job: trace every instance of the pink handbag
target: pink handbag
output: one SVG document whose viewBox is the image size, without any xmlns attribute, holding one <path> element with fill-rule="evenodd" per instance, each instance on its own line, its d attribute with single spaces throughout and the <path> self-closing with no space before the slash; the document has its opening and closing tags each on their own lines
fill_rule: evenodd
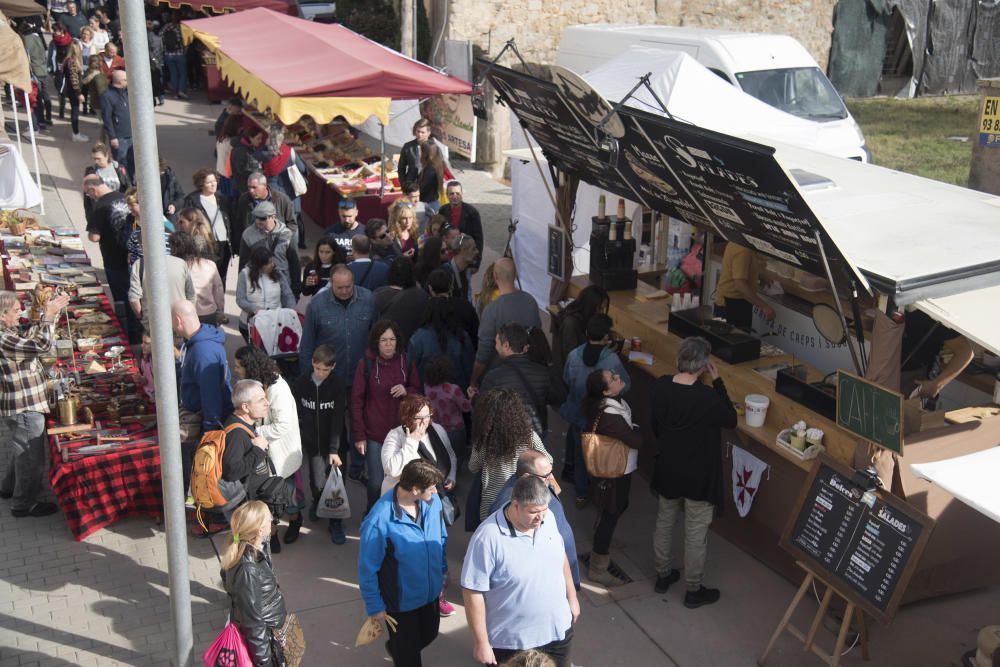
<svg viewBox="0 0 1000 667">
<path fill-rule="evenodd" d="M 205 667 L 253 667 L 253 663 L 244 639 L 236 626 L 229 622 L 202 656 Z"/>
</svg>

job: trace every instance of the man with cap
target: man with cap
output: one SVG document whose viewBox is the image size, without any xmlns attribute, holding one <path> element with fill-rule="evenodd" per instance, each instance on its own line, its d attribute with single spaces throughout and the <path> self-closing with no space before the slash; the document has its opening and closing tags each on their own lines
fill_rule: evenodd
<svg viewBox="0 0 1000 667">
<path fill-rule="evenodd" d="M 254 224 L 246 228 L 242 234 L 239 249 L 239 270 L 243 269 L 249 259 L 251 249 L 257 245 L 263 244 L 272 251 L 276 269 L 289 278 L 293 293 L 298 298 L 301 293 L 301 269 L 293 234 L 283 222 L 277 219 L 275 205 L 269 201 L 261 201 L 252 211 Z"/>
<path fill-rule="evenodd" d="M 346 254 L 348 260 L 353 258 L 352 240 L 355 235 L 364 234 L 365 230 L 358 221 L 358 210 L 355 202 L 350 199 L 341 199 L 338 204 L 339 222 L 328 228 L 327 233 Z"/>
<path fill-rule="evenodd" d="M 297 220 L 294 211 L 294 207 L 290 199 L 282 192 L 269 186 L 267 182 L 267 178 L 261 171 L 252 171 L 246 179 L 246 190 L 236 198 L 235 213 L 231 217 L 231 231 L 230 240 L 233 245 L 232 250 L 234 255 L 240 254 L 239 245 L 244 230 L 254 225 L 253 212 L 256 206 L 262 202 L 268 202 L 274 206 L 277 220 L 285 225 L 293 235 L 293 242 L 298 234 Z"/>
</svg>

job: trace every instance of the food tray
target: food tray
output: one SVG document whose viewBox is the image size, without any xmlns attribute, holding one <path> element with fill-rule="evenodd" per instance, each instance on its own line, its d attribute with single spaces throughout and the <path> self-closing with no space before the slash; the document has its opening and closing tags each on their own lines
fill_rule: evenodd
<svg viewBox="0 0 1000 667">
<path fill-rule="evenodd" d="M 826 450 L 822 444 L 808 446 L 805 450 L 801 452 L 791 446 L 790 441 L 791 428 L 787 428 L 779 432 L 776 439 L 776 444 L 784 449 L 793 456 L 804 461 L 813 459 Z"/>
</svg>

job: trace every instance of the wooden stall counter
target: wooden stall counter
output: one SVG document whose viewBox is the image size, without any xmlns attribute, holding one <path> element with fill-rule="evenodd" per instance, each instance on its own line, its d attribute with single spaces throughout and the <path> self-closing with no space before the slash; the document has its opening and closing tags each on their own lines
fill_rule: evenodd
<svg viewBox="0 0 1000 667">
<path fill-rule="evenodd" d="M 825 452 L 836 461 L 851 467 L 857 438 L 837 426 L 835 422 L 776 392 L 774 381 L 753 370 L 781 362 L 801 363 L 787 354 L 733 364 L 713 358 L 733 403 L 742 404 L 747 393 L 763 394 L 770 400 L 764 426 L 751 427 L 741 415 L 736 429 L 723 431 L 725 502 L 721 515 L 713 523 L 713 530 L 793 582 L 798 584 L 804 576 L 791 557 L 778 543 L 812 464 L 777 443 L 778 432 L 801 420 L 824 431 Z M 899 462 L 905 498 L 938 522 L 904 598 L 904 603 L 1000 583 L 1000 573 L 990 555 L 1000 550 L 1000 527 L 937 487 L 914 479 L 907 464 L 939 459 L 1000 444 L 1000 416 L 964 424 L 952 424 L 906 437 L 905 456 Z M 658 290 L 641 283 L 635 291 L 611 291 L 609 312 L 619 333 L 628 338 L 640 337 L 643 351 L 652 355 L 653 365 L 632 362 L 627 365 L 633 383 L 628 398 L 645 439 L 639 460 L 639 471 L 647 478 L 651 477 L 657 446 L 652 436 L 648 398 L 653 380 L 676 371 L 674 360 L 682 339 L 668 331 L 669 306 Z M 741 518 L 733 500 L 733 447 L 739 447 L 769 466 L 755 491 L 751 510 Z M 568 295 L 575 297 L 590 281 L 583 276 L 572 279 Z M 809 382 L 823 378 L 823 372 L 804 364 Z M 961 534 L 978 536 L 978 546 L 957 537 Z"/>
</svg>

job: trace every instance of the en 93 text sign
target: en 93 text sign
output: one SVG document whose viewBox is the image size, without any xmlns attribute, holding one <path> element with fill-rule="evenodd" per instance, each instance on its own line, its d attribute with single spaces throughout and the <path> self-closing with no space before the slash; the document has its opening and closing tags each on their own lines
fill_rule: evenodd
<svg viewBox="0 0 1000 667">
<path fill-rule="evenodd" d="M 897 453 L 902 455 L 902 411 L 903 399 L 901 394 L 894 392 L 863 378 L 844 371 L 838 371 L 837 380 L 837 425 L 858 436 Z"/>
</svg>

